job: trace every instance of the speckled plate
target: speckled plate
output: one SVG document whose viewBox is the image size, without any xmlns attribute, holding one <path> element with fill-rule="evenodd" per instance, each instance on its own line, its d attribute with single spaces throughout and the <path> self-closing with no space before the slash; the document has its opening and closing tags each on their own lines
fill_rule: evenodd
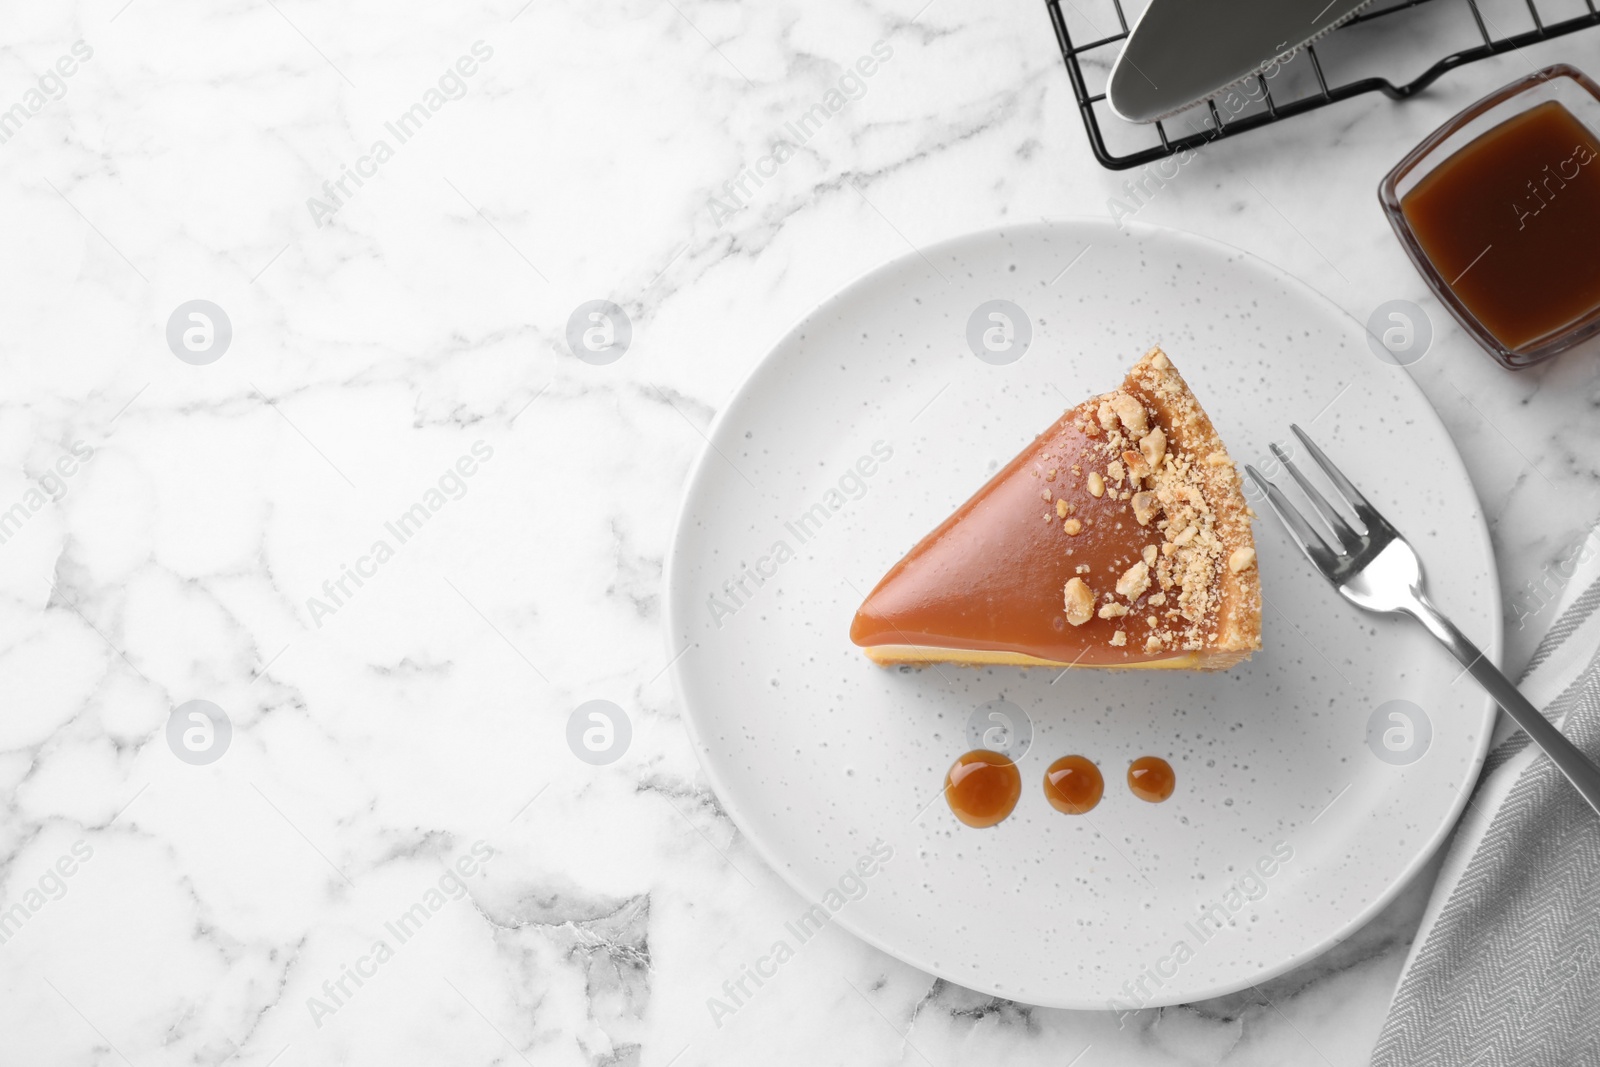
<svg viewBox="0 0 1600 1067">
<path fill-rule="evenodd" d="M 804 897 L 794 921 L 771 932 L 799 953 L 811 925 L 840 925 L 902 960 L 966 987 L 1036 1005 L 1118 1010 L 1191 1001 L 1235 991 L 1301 963 L 1341 940 L 1390 900 L 1436 848 L 1458 815 L 1484 754 L 1494 709 L 1456 664 L 1414 624 L 1359 614 L 1312 573 L 1268 514 L 1255 524 L 1265 596 L 1264 648 L 1249 664 L 1221 674 L 984 669 L 883 670 L 871 664 L 846 636 L 856 606 L 882 573 L 1072 403 L 1118 385 L 1133 359 L 1160 342 L 1201 398 L 1235 458 L 1272 470 L 1268 441 L 1286 442 L 1291 420 L 1306 427 L 1420 550 L 1441 606 L 1494 657 L 1501 646 L 1497 577 L 1482 515 L 1450 438 L 1404 370 L 1373 355 L 1361 326 L 1305 285 L 1246 253 L 1181 232 L 1071 220 L 978 233 L 897 259 L 854 282 L 785 334 L 721 413 L 689 485 L 669 566 L 667 614 L 674 678 L 694 745 L 715 792 L 752 847 Z M 993 829 L 973 830 L 957 822 L 941 798 L 942 774 L 982 733 L 1019 749 L 1024 791 L 1014 815 Z M 1105 799 L 1087 816 L 1060 815 L 1044 801 L 1044 767 L 1069 752 L 1095 759 L 1108 781 Z M 1177 793 L 1163 805 L 1136 800 L 1124 782 L 1128 762 L 1146 753 L 1165 757 L 1177 769 Z M 1021 709 L 1012 733 L 990 713 Z M 770 959 L 776 944 L 751 944 L 751 960 Z"/>
</svg>

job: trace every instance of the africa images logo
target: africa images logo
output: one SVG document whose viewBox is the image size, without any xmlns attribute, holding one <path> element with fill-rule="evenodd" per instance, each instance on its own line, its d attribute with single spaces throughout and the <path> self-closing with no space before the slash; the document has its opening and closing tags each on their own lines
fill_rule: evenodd
<svg viewBox="0 0 1600 1067">
<path fill-rule="evenodd" d="M 865 496 L 869 488 L 869 481 L 893 455 L 893 446 L 879 439 L 871 444 L 870 455 L 863 455 L 813 504 L 793 520 L 783 523 L 784 530 L 802 545 L 816 537 L 831 518 L 845 509 L 848 504 Z M 779 537 L 761 557 L 721 584 L 722 598 L 715 593 L 707 594 L 707 610 L 715 629 L 721 629 L 725 619 L 730 618 L 753 600 L 761 588 L 778 573 L 779 567 L 795 557 L 795 550 L 786 538 Z"/>
<path fill-rule="evenodd" d="M 451 902 L 469 897 L 468 878 L 487 876 L 487 864 L 498 853 L 480 838 L 416 898 L 391 919 L 382 923 L 386 936 L 377 938 L 366 953 L 359 956 L 348 966 L 341 962 L 336 976 L 323 981 L 318 992 L 306 998 L 306 1008 L 316 1029 L 321 1029 L 327 1018 L 336 1014 L 349 1003 L 366 983 L 378 977 L 383 967 Z"/>
<path fill-rule="evenodd" d="M 1149 1004 L 1168 980 L 1174 979 L 1204 946 L 1224 931 L 1235 926 L 1235 918 L 1267 896 L 1270 890 L 1269 880 L 1278 874 L 1295 856 L 1294 848 L 1284 840 L 1273 845 L 1228 886 L 1221 896 L 1209 904 L 1199 903 L 1197 917 L 1184 923 L 1185 936 L 1177 939 L 1166 954 L 1143 968 L 1137 976 L 1124 982 L 1120 992 L 1126 999 L 1116 995 L 1108 999 L 1106 1009 L 1117 1014 L 1120 1029 L 1131 1015 Z"/>
<path fill-rule="evenodd" d="M 317 629 L 351 601 L 367 581 L 377 577 L 381 567 L 396 555 L 398 549 L 415 537 L 430 520 L 451 502 L 461 500 L 469 491 L 469 481 L 494 455 L 494 448 L 481 438 L 470 446 L 470 455 L 463 454 L 440 474 L 434 485 L 429 487 L 418 500 L 392 520 L 384 523 L 385 536 L 376 537 L 365 554 L 357 557 L 353 567 L 340 563 L 340 576 L 325 580 L 321 586 L 322 597 L 311 596 L 306 599 L 306 608 Z"/>
<path fill-rule="evenodd" d="M 819 901 L 783 925 L 787 936 L 776 939 L 766 953 L 758 957 L 750 964 L 742 964 L 738 975 L 722 982 L 722 997 L 708 997 L 706 1003 L 709 1015 L 719 1030 L 725 1019 L 737 1013 L 767 981 L 777 976 L 780 967 L 795 956 L 798 948 L 812 939 L 846 906 L 865 897 L 869 891 L 869 883 L 894 856 L 894 847 L 879 838 L 823 893 Z"/>
<path fill-rule="evenodd" d="M 850 105 L 865 96 L 869 87 L 869 81 L 893 55 L 893 47 L 881 39 L 872 45 L 870 55 L 860 56 L 819 99 L 795 120 L 788 121 L 770 140 L 773 148 L 750 165 L 742 166 L 734 178 L 724 181 L 721 187 L 726 201 L 713 194 L 707 202 L 713 222 L 719 227 L 753 201 L 755 194 L 750 185 L 761 188 L 823 128 Z"/>
<path fill-rule="evenodd" d="M 323 199 L 314 196 L 307 199 L 306 205 L 313 223 L 318 228 L 331 224 L 336 214 L 365 184 L 365 179 L 376 178 L 380 166 L 394 158 L 397 147 L 405 144 L 421 132 L 424 126 L 451 101 L 457 101 L 468 95 L 470 79 L 494 56 L 494 49 L 482 39 L 471 44 L 470 55 L 462 55 L 437 78 L 436 85 L 425 90 L 419 102 L 413 104 L 384 126 L 395 142 L 392 146 L 384 137 L 376 139 L 365 154 L 357 158 L 354 168 L 342 163 L 340 175 L 324 182 L 322 186 Z"/>
<path fill-rule="evenodd" d="M 60 56 L 54 66 L 37 79 L 36 86 L 25 90 L 19 102 L 0 110 L 0 144 L 8 143 L 32 117 L 45 109 L 47 105 L 64 97 L 69 89 L 68 81 L 94 54 L 94 49 L 81 39 L 70 45 L 70 54 Z"/>
</svg>

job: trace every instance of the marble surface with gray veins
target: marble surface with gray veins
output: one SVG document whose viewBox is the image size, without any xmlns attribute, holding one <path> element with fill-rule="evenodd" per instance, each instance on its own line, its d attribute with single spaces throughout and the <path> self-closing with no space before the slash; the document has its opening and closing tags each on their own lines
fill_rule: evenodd
<svg viewBox="0 0 1600 1067">
<path fill-rule="evenodd" d="M 753 853 L 703 783 L 665 669 L 660 584 L 677 501 L 710 419 L 785 327 L 859 273 L 910 249 L 1002 222 L 1113 212 L 1128 180 L 1093 163 L 1043 4 L 838 0 L 799 5 L 637 0 L 427 3 L 77 1 L 13 6 L 0 59 L 0 209 L 7 387 L 0 401 L 0 790 L 0 1061 L 23 1064 L 807 1064 L 1353 1064 L 1365 1062 L 1427 893 L 1426 876 L 1352 938 L 1309 965 L 1234 997 L 1130 1016 L 1035 1009 L 953 988 L 831 928 L 732 1017 L 712 1020 L 706 1003 L 801 902 Z M 1423 288 L 1382 220 L 1373 192 L 1382 174 L 1428 130 L 1481 93 L 1574 52 L 1574 38 L 1460 70 L 1403 107 L 1373 95 L 1206 149 L 1136 204 L 1137 220 L 1209 234 L 1281 264 L 1362 320 L 1385 299 L 1415 299 L 1433 316 L 1433 350 L 1410 369 L 1454 435 L 1489 515 L 1506 604 L 1508 664 L 1527 658 L 1563 558 L 1600 503 L 1600 363 L 1574 357 L 1513 377 L 1475 350 Z M 614 301 L 632 322 L 626 355 L 601 366 L 569 354 L 568 317 L 588 300 Z M 620 759 L 591 766 L 568 747 L 568 715 L 593 698 L 623 707 L 632 729 Z M 773 148 L 819 100 L 829 115 L 778 160 Z M 1284 351 L 1285 373 L 1318 353 Z"/>
</svg>

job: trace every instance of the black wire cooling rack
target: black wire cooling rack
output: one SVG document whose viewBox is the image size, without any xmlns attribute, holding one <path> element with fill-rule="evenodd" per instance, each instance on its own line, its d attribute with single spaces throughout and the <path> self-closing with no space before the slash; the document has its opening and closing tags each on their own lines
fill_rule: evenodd
<svg viewBox="0 0 1600 1067">
<path fill-rule="evenodd" d="M 1268 77 L 1261 76 L 1176 116 L 1151 124 L 1131 124 L 1115 116 L 1106 104 L 1105 80 L 1131 25 L 1123 0 L 1045 0 L 1093 151 L 1102 166 L 1114 170 L 1130 169 L 1375 90 L 1399 101 L 1418 93 L 1448 71 L 1482 59 L 1600 25 L 1596 0 L 1402 0 L 1369 8 L 1301 52 Z M 1452 46 L 1459 46 L 1408 80 L 1393 71 Z M 1088 43 L 1074 44 L 1074 33 Z"/>
</svg>

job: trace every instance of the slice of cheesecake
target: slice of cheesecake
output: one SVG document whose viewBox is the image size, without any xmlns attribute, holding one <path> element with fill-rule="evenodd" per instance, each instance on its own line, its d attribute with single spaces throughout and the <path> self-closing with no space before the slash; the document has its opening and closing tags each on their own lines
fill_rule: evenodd
<svg viewBox="0 0 1600 1067">
<path fill-rule="evenodd" d="M 1157 347 L 1140 359 L 1119 389 L 1070 409 L 889 571 L 860 607 L 851 626 L 851 639 L 878 663 L 1222 669 L 1236 664 L 1260 647 L 1260 591 L 1250 521 L 1237 470 L 1206 414 L 1167 356 Z"/>
</svg>

